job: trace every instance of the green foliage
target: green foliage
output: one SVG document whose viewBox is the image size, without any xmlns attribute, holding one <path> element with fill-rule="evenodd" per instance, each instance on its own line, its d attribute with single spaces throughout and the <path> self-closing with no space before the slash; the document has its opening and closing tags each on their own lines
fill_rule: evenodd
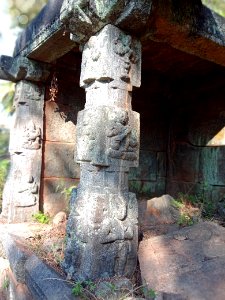
<svg viewBox="0 0 225 300">
<path fill-rule="evenodd" d="M 49 216 L 41 212 L 39 212 L 37 213 L 32 215 L 33 218 L 38 222 L 43 224 L 47 224 L 51 221 L 50 220 Z"/>
<path fill-rule="evenodd" d="M 157 295 L 155 291 L 151 288 L 146 287 L 148 286 L 143 286 L 145 287 L 142 287 L 142 291 L 145 297 L 149 299 L 149 298 L 153 300 L 155 299 Z"/>
<path fill-rule="evenodd" d="M 8 159 L 3 159 L 5 160 L 0 161 L 0 209 L 1 211 L 2 202 L 2 198 L 3 190 L 6 178 L 8 173 L 9 167 L 10 164 Z"/>
<path fill-rule="evenodd" d="M 84 289 L 82 283 L 83 282 L 78 282 L 80 281 L 76 282 L 73 288 L 72 289 L 72 294 L 76 296 L 82 296 Z"/>
<path fill-rule="evenodd" d="M 5 277 L 3 282 L 2 287 L 4 289 L 8 289 L 10 282 L 8 277 Z"/>
<path fill-rule="evenodd" d="M 61 190 L 61 194 L 65 195 L 66 199 L 68 200 L 70 197 L 73 189 L 77 187 L 76 185 L 73 185 L 67 188 L 65 187 Z"/>
<path fill-rule="evenodd" d="M 193 225 L 196 221 L 196 215 L 197 213 L 197 217 L 202 217 L 206 219 L 211 219 L 215 216 L 216 212 L 216 203 L 212 201 L 210 197 L 209 198 L 211 187 L 207 182 L 203 182 L 199 191 L 197 194 L 193 195 L 186 193 L 179 193 L 177 199 L 172 201 L 172 206 L 180 210 L 180 216 L 178 220 L 178 224 L 181 226 L 188 226 Z"/>
<path fill-rule="evenodd" d="M 9 130 L 8 130 L 4 128 L 0 128 L 0 157 L 3 156 L 7 155 L 8 153 L 9 137 Z"/>
<path fill-rule="evenodd" d="M 41 9 L 47 2 L 47 0 L 31 0 L 27 1 L 21 0 L 12 0 L 9 2 L 8 11 L 9 13 L 12 18 L 12 27 L 18 27 L 22 28 L 26 27 L 31 20 L 38 14 Z"/>
<path fill-rule="evenodd" d="M 1 94 L 5 95 L 1 98 L 1 103 L 5 112 L 6 112 L 10 115 L 12 115 L 14 113 L 15 109 L 13 105 L 13 100 L 15 92 L 15 84 L 11 82 L 5 82 L 0 84 L 0 94 Z"/>
<path fill-rule="evenodd" d="M 87 280 L 84 282 L 86 287 L 92 292 L 96 289 L 96 285 L 93 281 L 89 280 Z"/>
<path fill-rule="evenodd" d="M 181 209 L 185 206 L 184 205 L 180 199 L 179 197 L 179 199 L 175 200 L 177 199 L 173 199 L 171 200 L 171 204 L 174 208 L 178 209 Z"/>
<path fill-rule="evenodd" d="M 75 283 L 72 289 L 72 293 L 74 296 L 78 296 L 82 298 L 83 299 L 90 299 L 90 296 L 95 299 L 95 297 L 93 293 L 96 288 L 96 284 L 92 281 L 91 280 L 88 280 L 84 281 L 79 281 Z"/>
<path fill-rule="evenodd" d="M 177 224 L 180 226 L 190 226 L 194 224 L 194 222 L 193 218 L 189 215 L 185 213 L 181 213 L 181 214 L 178 219 Z"/>
<path fill-rule="evenodd" d="M 223 0 L 202 0 L 202 3 L 206 6 L 210 8 L 212 10 L 213 10 L 220 15 L 224 17 L 225 17 L 225 1 Z"/>
</svg>

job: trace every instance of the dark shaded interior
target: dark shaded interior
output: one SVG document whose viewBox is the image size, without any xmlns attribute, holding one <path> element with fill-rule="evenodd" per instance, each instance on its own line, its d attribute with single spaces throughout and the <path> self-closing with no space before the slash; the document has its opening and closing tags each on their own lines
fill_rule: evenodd
<svg viewBox="0 0 225 300">
<path fill-rule="evenodd" d="M 225 175 L 224 171 L 225 153 L 225 134 L 223 130 L 225 126 L 225 103 L 224 99 L 225 91 L 224 79 L 225 75 L 225 68 L 221 66 L 175 49 L 164 43 L 151 42 L 143 47 L 142 74 L 142 87 L 133 91 L 133 110 L 140 113 L 141 127 L 140 168 L 130 170 L 130 190 L 135 192 L 142 198 L 157 196 L 168 193 L 175 197 L 180 192 L 192 194 L 204 193 L 206 197 L 214 202 L 220 201 L 225 196 Z M 65 118 L 65 122 L 73 122 L 76 126 L 76 116 L 71 114 L 71 107 L 76 106 L 75 111 L 81 110 L 84 105 L 85 91 L 79 87 L 79 82 L 81 59 L 81 54 L 75 49 L 57 60 L 53 65 L 52 72 L 57 74 L 59 91 L 55 100 L 59 110 Z M 49 99 L 48 93 L 45 99 Z"/>
</svg>

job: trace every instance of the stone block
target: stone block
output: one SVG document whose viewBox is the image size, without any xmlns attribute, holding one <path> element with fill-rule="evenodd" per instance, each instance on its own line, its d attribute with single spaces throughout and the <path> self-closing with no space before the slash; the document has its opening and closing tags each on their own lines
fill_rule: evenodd
<svg viewBox="0 0 225 300">
<path fill-rule="evenodd" d="M 166 152 L 158 152 L 157 155 L 157 176 L 160 177 L 166 177 L 167 161 L 167 156 Z"/>
<path fill-rule="evenodd" d="M 190 195 L 194 195 L 198 193 L 199 189 L 199 185 L 191 182 L 173 181 L 167 180 L 166 190 L 166 194 L 167 193 L 174 197 L 177 197 L 179 193 L 189 194 Z"/>
<path fill-rule="evenodd" d="M 179 294 L 182 296 L 177 299 L 188 299 L 192 300 L 201 299 L 224 299 L 225 295 L 224 287 L 225 275 L 225 239 L 224 241 L 225 228 L 214 223 L 210 222 L 202 222 L 190 227 L 187 227 L 169 234 L 151 238 L 141 241 L 139 249 L 139 257 L 142 279 L 145 280 L 149 287 L 157 291 L 172 294 Z"/>
<path fill-rule="evenodd" d="M 31 253 L 31 252 L 26 249 L 22 243 L 14 238 L 9 234 L 5 233 L 1 238 L 2 242 L 6 255 L 6 256 L 9 261 L 11 269 L 14 274 L 16 281 L 20 283 L 25 283 L 25 267 L 26 260 L 30 257 Z"/>
<path fill-rule="evenodd" d="M 170 195 L 166 194 L 167 195 L 162 195 L 161 197 L 157 197 L 147 200 L 146 216 L 147 215 L 148 215 L 149 221 L 150 224 L 154 225 L 167 224 L 171 224 L 176 223 L 180 215 L 178 210 L 177 209 L 173 207 L 172 203 L 173 199 Z"/>
<path fill-rule="evenodd" d="M 199 174 L 199 181 L 202 182 L 206 184 L 217 185 L 221 185 L 221 186 L 225 185 L 225 174 L 224 170 L 225 156 L 225 148 L 223 147 L 206 147 L 202 148 L 200 153 Z"/>
<path fill-rule="evenodd" d="M 166 182 L 165 178 L 158 178 L 157 181 L 152 181 L 154 182 L 148 181 L 134 180 L 130 180 L 129 183 L 129 190 L 141 196 L 148 197 L 152 197 L 161 195 L 165 193 L 166 183 Z"/>
<path fill-rule="evenodd" d="M 217 114 L 217 116 L 213 119 L 201 120 L 197 122 L 196 121 L 191 123 L 188 136 L 190 143 L 196 146 L 203 146 L 201 147 L 210 146 L 224 146 L 225 144 L 225 135 L 224 118 L 222 114 Z M 208 113 L 210 112 L 205 112 Z"/>
<path fill-rule="evenodd" d="M 65 190 L 72 186 L 77 186 L 79 181 L 74 179 L 62 178 L 52 178 L 50 179 L 44 179 L 43 182 L 43 208 L 44 212 L 50 214 L 48 215 L 53 216 L 56 214 L 61 211 L 65 211 L 68 212 L 69 208 L 69 199 L 68 190 Z"/>
<path fill-rule="evenodd" d="M 139 162 L 139 166 L 136 168 L 131 168 L 129 174 L 129 180 L 133 180 L 150 181 L 155 181 L 157 178 L 157 161 L 156 152 L 146 151 L 141 150 L 140 153 Z"/>
<path fill-rule="evenodd" d="M 60 110 L 58 104 L 53 101 L 47 101 L 45 105 L 45 109 L 46 129 L 46 135 L 45 139 L 48 141 L 54 141 L 71 143 L 75 143 L 76 141 L 76 123 L 72 121 L 66 122 L 64 116 L 63 112 L 60 113 Z M 74 117 L 76 118 L 76 112 Z"/>
<path fill-rule="evenodd" d="M 39 258 L 34 255 L 32 255 L 27 261 L 25 265 L 26 277 L 26 283 L 34 298 L 35 299 L 61 300 L 62 299 L 69 300 L 76 299 L 72 294 L 72 286 L 65 282 L 65 278 L 62 277 L 57 273 L 50 267 L 43 263 Z"/>
<path fill-rule="evenodd" d="M 191 182 L 198 182 L 199 164 L 199 148 L 194 147 L 187 144 L 175 144 L 173 147 L 173 151 L 171 151 L 168 163 L 169 171 L 170 178 L 173 180 Z"/>
<path fill-rule="evenodd" d="M 149 123 L 149 119 L 153 117 L 151 115 L 147 117 L 146 108 L 146 102 L 145 105 L 145 109 L 142 113 L 141 111 L 141 119 L 140 148 L 141 150 L 160 151 L 166 151 L 167 147 L 167 142 L 166 144 L 167 138 L 167 126 L 163 122 L 159 122 L 158 117 L 156 122 L 154 123 Z M 152 111 L 158 116 L 160 114 L 156 111 Z"/>
<path fill-rule="evenodd" d="M 75 144 L 69 143 L 58 143 L 47 142 L 45 143 L 44 164 L 44 170 L 43 177 L 45 178 L 54 177 L 77 178 L 81 177 L 80 176 L 80 167 L 74 160 L 74 152 Z"/>
</svg>

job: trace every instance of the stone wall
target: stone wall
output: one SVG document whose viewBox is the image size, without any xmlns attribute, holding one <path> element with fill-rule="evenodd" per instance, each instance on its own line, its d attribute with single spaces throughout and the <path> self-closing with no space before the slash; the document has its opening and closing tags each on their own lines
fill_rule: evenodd
<svg viewBox="0 0 225 300">
<path fill-rule="evenodd" d="M 169 112 L 170 120 L 168 154 L 168 170 L 167 193 L 171 194 L 175 196 L 180 192 L 186 193 L 190 195 L 197 195 L 208 200 L 212 203 L 212 208 L 219 201 L 223 200 L 225 196 L 225 174 L 224 170 L 225 154 L 225 108 L 224 95 L 225 91 L 224 82 L 225 71 L 222 67 L 208 63 L 208 71 L 204 70 L 200 74 L 188 73 L 183 76 L 175 82 L 170 82 L 172 94 L 171 104 Z"/>
<path fill-rule="evenodd" d="M 135 90 L 133 98 L 133 110 L 140 112 L 140 126 L 141 130 L 140 145 L 140 156 L 139 167 L 131 170 L 130 172 L 129 179 L 130 190 L 136 193 L 141 197 L 151 197 L 160 195 L 165 193 L 166 183 L 166 167 L 167 135 L 168 128 L 167 123 L 168 122 L 166 112 L 166 108 L 164 104 L 164 98 L 161 87 L 162 83 L 164 79 L 163 75 L 155 71 L 149 72 L 143 72 L 142 79 L 142 84 L 140 90 Z"/>
<path fill-rule="evenodd" d="M 195 58 L 189 55 L 167 49 L 171 59 L 159 66 L 157 60 L 153 55 L 154 63 L 151 71 L 144 55 L 143 61 L 144 65 L 141 88 L 133 91 L 132 109 L 140 113 L 141 142 L 140 147 L 140 159 L 138 168 L 130 168 L 129 181 L 130 190 L 136 193 L 139 198 L 148 198 L 168 193 L 176 197 L 179 192 L 191 194 L 203 194 L 209 199 L 217 202 L 225 196 L 225 184 L 223 166 L 225 154 L 224 124 L 225 120 L 224 88 L 223 84 L 224 72 L 223 67 Z M 62 192 L 66 187 L 78 184 L 80 175 L 79 165 L 74 162 L 74 152 L 76 140 L 76 119 L 78 111 L 82 110 L 84 106 L 85 93 L 79 86 L 81 53 L 71 52 L 58 60 L 54 70 L 58 79 L 58 93 L 56 98 L 50 100 L 51 96 L 47 93 L 45 99 L 44 158 L 44 165 L 42 173 L 43 185 L 41 202 L 45 212 L 53 214 L 67 206 L 65 196 Z M 178 58 L 182 63 L 182 69 L 173 70 L 173 65 Z M 48 91 L 52 81 L 49 81 Z"/>
<path fill-rule="evenodd" d="M 43 160 L 41 205 L 45 213 L 53 215 L 59 211 L 68 209 L 68 202 L 67 189 L 72 186 L 77 186 L 80 175 L 80 169 L 78 164 L 74 160 L 74 154 L 76 139 L 76 132 L 77 114 L 84 106 L 85 93 L 79 86 L 80 58 L 80 54 L 68 54 L 57 62 L 51 76 L 45 99 L 44 115 L 45 119 L 44 136 L 44 151 Z"/>
</svg>

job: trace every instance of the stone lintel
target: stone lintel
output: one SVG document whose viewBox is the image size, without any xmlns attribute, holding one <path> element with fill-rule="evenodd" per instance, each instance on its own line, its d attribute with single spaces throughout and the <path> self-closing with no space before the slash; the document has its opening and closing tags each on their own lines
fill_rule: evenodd
<svg viewBox="0 0 225 300">
<path fill-rule="evenodd" d="M 224 19 L 212 11 L 201 4 L 201 1 L 178 1 L 175 6 L 174 1 L 164 0 L 166 1 L 151 0 L 131 1 L 125 6 L 125 1 L 111 1 L 110 5 L 102 3 L 102 6 L 99 1 L 88 1 L 60 0 L 56 1 L 50 0 L 46 6 L 29 26 L 25 30 L 17 40 L 14 56 L 21 55 L 44 62 L 50 62 L 62 56 L 73 48 L 86 41 L 93 35 L 107 24 L 113 24 L 133 35 L 140 37 L 143 45 L 143 49 L 147 51 L 149 40 L 158 42 L 167 43 L 173 47 L 185 52 L 198 56 L 202 58 L 225 66 L 225 53 L 224 42 L 225 38 L 224 23 Z M 70 40 L 69 33 L 73 34 L 72 41 Z"/>
<path fill-rule="evenodd" d="M 202 4 L 201 1 L 191 1 L 187 0 L 174 2 L 174 1 L 153 0 L 151 13 L 148 25 L 141 39 L 144 51 L 147 51 L 148 45 L 148 41 L 151 40 L 168 44 L 173 47 L 184 52 L 192 54 L 206 60 L 225 66 L 225 19 Z"/>
<path fill-rule="evenodd" d="M 48 77 L 50 73 L 47 65 L 42 63 L 36 62 L 25 57 L 21 57 L 21 56 L 15 58 L 8 56 L 4 55 L 0 56 L 0 79 L 7 80 L 15 82 L 22 80 L 33 81 L 45 81 Z"/>
<path fill-rule="evenodd" d="M 64 0 L 60 14 L 60 18 L 66 29 L 72 33 L 72 40 L 80 44 L 86 42 L 89 38 L 95 34 L 107 24 L 112 24 L 117 26 L 123 30 L 126 30 L 131 33 L 135 34 L 141 31 L 146 24 L 150 13 L 152 1 L 147 0 L 129 1 L 120 0 L 106 1 L 92 0 L 88 1 Z"/>
</svg>

